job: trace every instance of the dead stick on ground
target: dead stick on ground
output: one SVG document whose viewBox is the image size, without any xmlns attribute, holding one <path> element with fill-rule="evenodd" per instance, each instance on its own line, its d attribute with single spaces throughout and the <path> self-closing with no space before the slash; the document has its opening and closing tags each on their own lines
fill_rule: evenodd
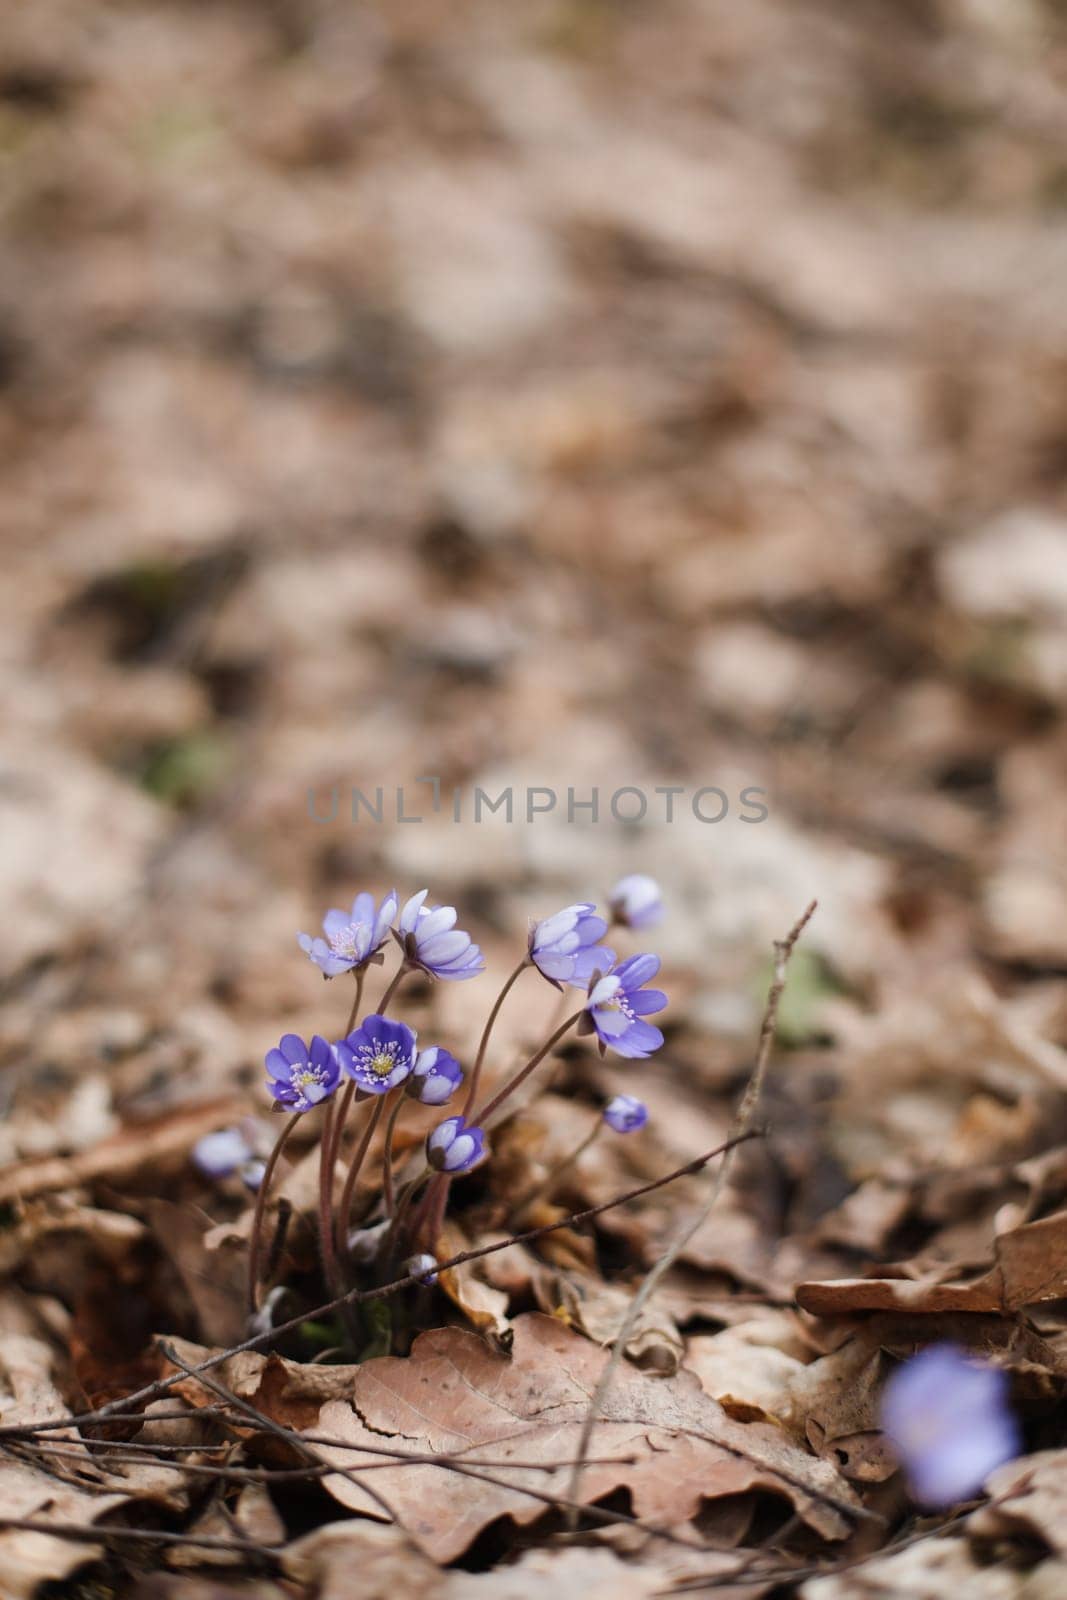
<svg viewBox="0 0 1067 1600">
<path fill-rule="evenodd" d="M 728 1149 L 716 1170 L 707 1200 L 692 1220 L 686 1223 L 647 1275 L 632 1301 L 591 1399 L 580 1436 L 567 1499 L 578 1502 L 582 1473 L 596 1422 L 641 1312 L 662 1279 L 694 1235 L 707 1221 L 722 1192 L 732 1163 L 733 1149 Z M 787 966 L 797 941 L 815 911 L 817 902 L 812 901 L 784 940 L 775 942 L 774 972 L 762 1021 L 754 1066 L 730 1130 L 729 1144 L 745 1137 L 750 1130 L 759 1101 L 775 1035 L 779 1004 L 785 984 Z"/>
</svg>

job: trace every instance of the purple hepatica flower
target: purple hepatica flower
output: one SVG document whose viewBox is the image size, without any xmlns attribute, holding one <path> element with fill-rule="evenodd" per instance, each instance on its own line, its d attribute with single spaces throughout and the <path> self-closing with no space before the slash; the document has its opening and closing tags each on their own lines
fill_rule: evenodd
<svg viewBox="0 0 1067 1600">
<path fill-rule="evenodd" d="M 467 1172 L 485 1156 L 485 1135 L 483 1129 L 468 1125 L 464 1116 L 457 1115 L 438 1125 L 430 1134 L 427 1141 L 427 1161 L 435 1170 L 456 1173 Z"/>
<path fill-rule="evenodd" d="M 340 1069 L 334 1050 L 324 1038 L 315 1034 L 308 1046 L 295 1034 L 285 1034 L 277 1046 L 268 1052 L 265 1059 L 270 1091 L 279 1105 L 300 1112 L 306 1112 L 330 1096 L 336 1089 L 340 1080 Z"/>
<path fill-rule="evenodd" d="M 328 911 L 323 921 L 324 938 L 313 938 L 305 933 L 298 934 L 298 943 L 327 978 L 365 966 L 373 959 L 388 935 L 398 909 L 398 898 L 395 889 L 385 896 L 377 908 L 372 894 L 362 892 L 356 896 L 349 913 L 336 908 Z"/>
<path fill-rule="evenodd" d="M 1019 1454 L 1021 1446 L 1019 1426 L 1007 1400 L 1008 1380 L 1004 1371 L 972 1360 L 956 1345 L 945 1343 L 929 1346 L 894 1371 L 886 1386 L 882 1407 L 882 1426 L 901 1457 L 915 1500 L 930 1507 L 947 1507 L 977 1495 L 986 1477 L 999 1465 Z"/>
<path fill-rule="evenodd" d="M 615 919 L 619 924 L 634 929 L 641 929 L 657 925 L 663 918 L 663 909 L 661 891 L 655 880 L 643 874 L 631 874 L 620 879 L 610 893 L 609 905 Z"/>
<path fill-rule="evenodd" d="M 407 1273 L 417 1277 L 419 1283 L 426 1286 L 431 1286 L 437 1282 L 437 1260 L 433 1255 L 422 1253 L 408 1258 L 404 1263 L 404 1268 Z"/>
<path fill-rule="evenodd" d="M 454 907 L 444 906 L 429 910 L 422 904 L 428 891 L 424 889 L 407 901 L 401 911 L 398 925 L 400 941 L 408 960 L 436 978 L 462 980 L 476 976 L 484 969 L 484 960 L 480 949 L 465 932 L 455 928 L 457 913 Z"/>
<path fill-rule="evenodd" d="M 250 1162 L 254 1153 L 240 1128 L 232 1127 L 207 1134 L 196 1142 L 192 1150 L 192 1161 L 207 1176 L 213 1178 L 224 1178 L 230 1176 Z"/>
<path fill-rule="evenodd" d="M 614 1097 L 604 1109 L 603 1120 L 615 1131 L 621 1134 L 631 1133 L 643 1127 L 648 1122 L 648 1110 L 644 1103 L 635 1097 L 625 1094 L 621 1094 Z"/>
<path fill-rule="evenodd" d="M 408 1077 L 415 1063 L 416 1051 L 416 1034 L 405 1024 L 373 1014 L 365 1018 L 361 1025 L 335 1047 L 342 1068 L 361 1090 L 370 1094 L 384 1094 Z"/>
<path fill-rule="evenodd" d="M 433 1046 L 419 1053 L 407 1085 L 407 1093 L 425 1104 L 442 1105 L 448 1101 L 463 1079 L 463 1071 L 455 1057 L 444 1048 Z"/>
<path fill-rule="evenodd" d="M 608 971 L 615 963 L 615 953 L 597 944 L 607 931 L 607 921 L 596 915 L 593 903 L 576 903 L 535 924 L 529 936 L 529 958 L 542 974 L 559 989 L 565 983 L 586 988 L 595 970 Z"/>
<path fill-rule="evenodd" d="M 664 1036 L 657 1027 L 641 1020 L 645 1015 L 661 1011 L 668 1002 L 662 991 L 643 989 L 643 985 L 659 973 L 660 959 L 653 954 L 640 954 L 627 959 L 603 978 L 595 974 L 589 990 L 584 1016 L 579 1026 L 579 1033 L 597 1032 L 602 1049 L 607 1046 L 626 1058 L 645 1058 L 662 1045 Z"/>
</svg>

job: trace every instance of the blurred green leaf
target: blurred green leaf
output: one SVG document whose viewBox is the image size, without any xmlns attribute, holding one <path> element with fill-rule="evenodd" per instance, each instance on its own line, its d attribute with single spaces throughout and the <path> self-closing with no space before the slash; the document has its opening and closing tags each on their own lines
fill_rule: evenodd
<svg viewBox="0 0 1067 1600">
<path fill-rule="evenodd" d="M 203 801 L 223 781 L 230 762 L 230 753 L 225 740 L 211 730 L 203 730 L 162 741 L 150 748 L 140 772 L 140 785 L 155 797 L 179 808 L 190 808 Z"/>
<path fill-rule="evenodd" d="M 780 1000 L 777 1023 L 777 1038 L 787 1048 L 795 1048 L 820 1037 L 820 1017 L 826 1001 L 847 991 L 824 958 L 800 945 L 794 952 L 787 969 L 786 984 Z M 773 962 L 768 960 L 761 974 L 758 987 L 761 1001 L 765 998 L 773 977 Z"/>
</svg>

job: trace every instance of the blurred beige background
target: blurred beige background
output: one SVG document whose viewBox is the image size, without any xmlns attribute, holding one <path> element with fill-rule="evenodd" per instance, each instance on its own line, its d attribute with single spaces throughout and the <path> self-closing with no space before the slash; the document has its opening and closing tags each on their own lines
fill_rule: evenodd
<svg viewBox="0 0 1067 1600">
<path fill-rule="evenodd" d="M 322 1026 L 323 987 L 294 938 L 361 887 L 432 887 L 502 964 L 527 921 L 642 869 L 662 879 L 672 911 L 658 940 L 696 1036 L 747 1049 L 766 949 L 814 893 L 812 1003 L 980 968 L 1005 985 L 1067 968 L 1063 704 L 1067 689 L 1067 31 L 1054 0 L 864 0 L 361 4 L 340 0 L 36 0 L 0 18 L 0 511 L 7 582 L 0 660 L 5 726 L 0 768 L 0 948 L 8 1102 L 81 1085 L 87 1065 L 136 1063 L 128 1093 L 155 1101 L 221 1086 L 255 1064 L 278 1026 Z M 351 787 L 408 786 L 431 772 L 449 789 L 600 789 L 602 821 L 351 823 L 344 804 Z M 632 828 L 604 816 L 617 788 L 719 785 L 734 802 L 722 824 L 664 820 L 661 800 Z M 76 1115 L 23 1120 L 8 1155 L 96 1137 L 116 1108 L 83 1089 Z M 735 798 L 746 784 L 767 790 L 768 820 L 742 825 Z M 314 824 L 307 799 L 342 790 L 337 822 Z"/>
</svg>

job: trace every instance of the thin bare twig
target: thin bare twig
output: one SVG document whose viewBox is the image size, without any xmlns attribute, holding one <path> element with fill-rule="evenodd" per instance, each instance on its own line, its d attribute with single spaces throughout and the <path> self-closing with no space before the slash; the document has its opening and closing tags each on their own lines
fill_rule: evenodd
<svg viewBox="0 0 1067 1600">
<path fill-rule="evenodd" d="M 715 1173 L 707 1200 L 694 1217 L 681 1228 L 662 1256 L 652 1267 L 631 1302 L 608 1359 L 598 1381 L 588 1408 L 577 1450 L 578 1461 L 571 1474 L 569 1498 L 578 1501 L 584 1458 L 588 1453 L 596 1421 L 624 1355 L 640 1314 L 666 1273 L 674 1264 L 687 1244 L 708 1219 L 722 1192 L 732 1164 L 732 1147 L 745 1138 L 750 1131 L 761 1094 L 775 1034 L 779 1003 L 785 984 L 787 966 L 795 945 L 814 912 L 817 902 L 812 901 L 783 941 L 775 941 L 775 965 L 761 1026 L 754 1065 L 730 1130 L 730 1140 L 723 1159 Z"/>
<path fill-rule="evenodd" d="M 105 1524 L 54 1523 L 42 1518 L 13 1518 L 0 1516 L 0 1530 L 34 1532 L 77 1542 L 104 1543 L 114 1540 L 185 1546 L 244 1554 L 274 1563 L 284 1544 L 270 1545 L 245 1539 L 180 1533 L 161 1530 L 136 1529 Z"/>
</svg>

